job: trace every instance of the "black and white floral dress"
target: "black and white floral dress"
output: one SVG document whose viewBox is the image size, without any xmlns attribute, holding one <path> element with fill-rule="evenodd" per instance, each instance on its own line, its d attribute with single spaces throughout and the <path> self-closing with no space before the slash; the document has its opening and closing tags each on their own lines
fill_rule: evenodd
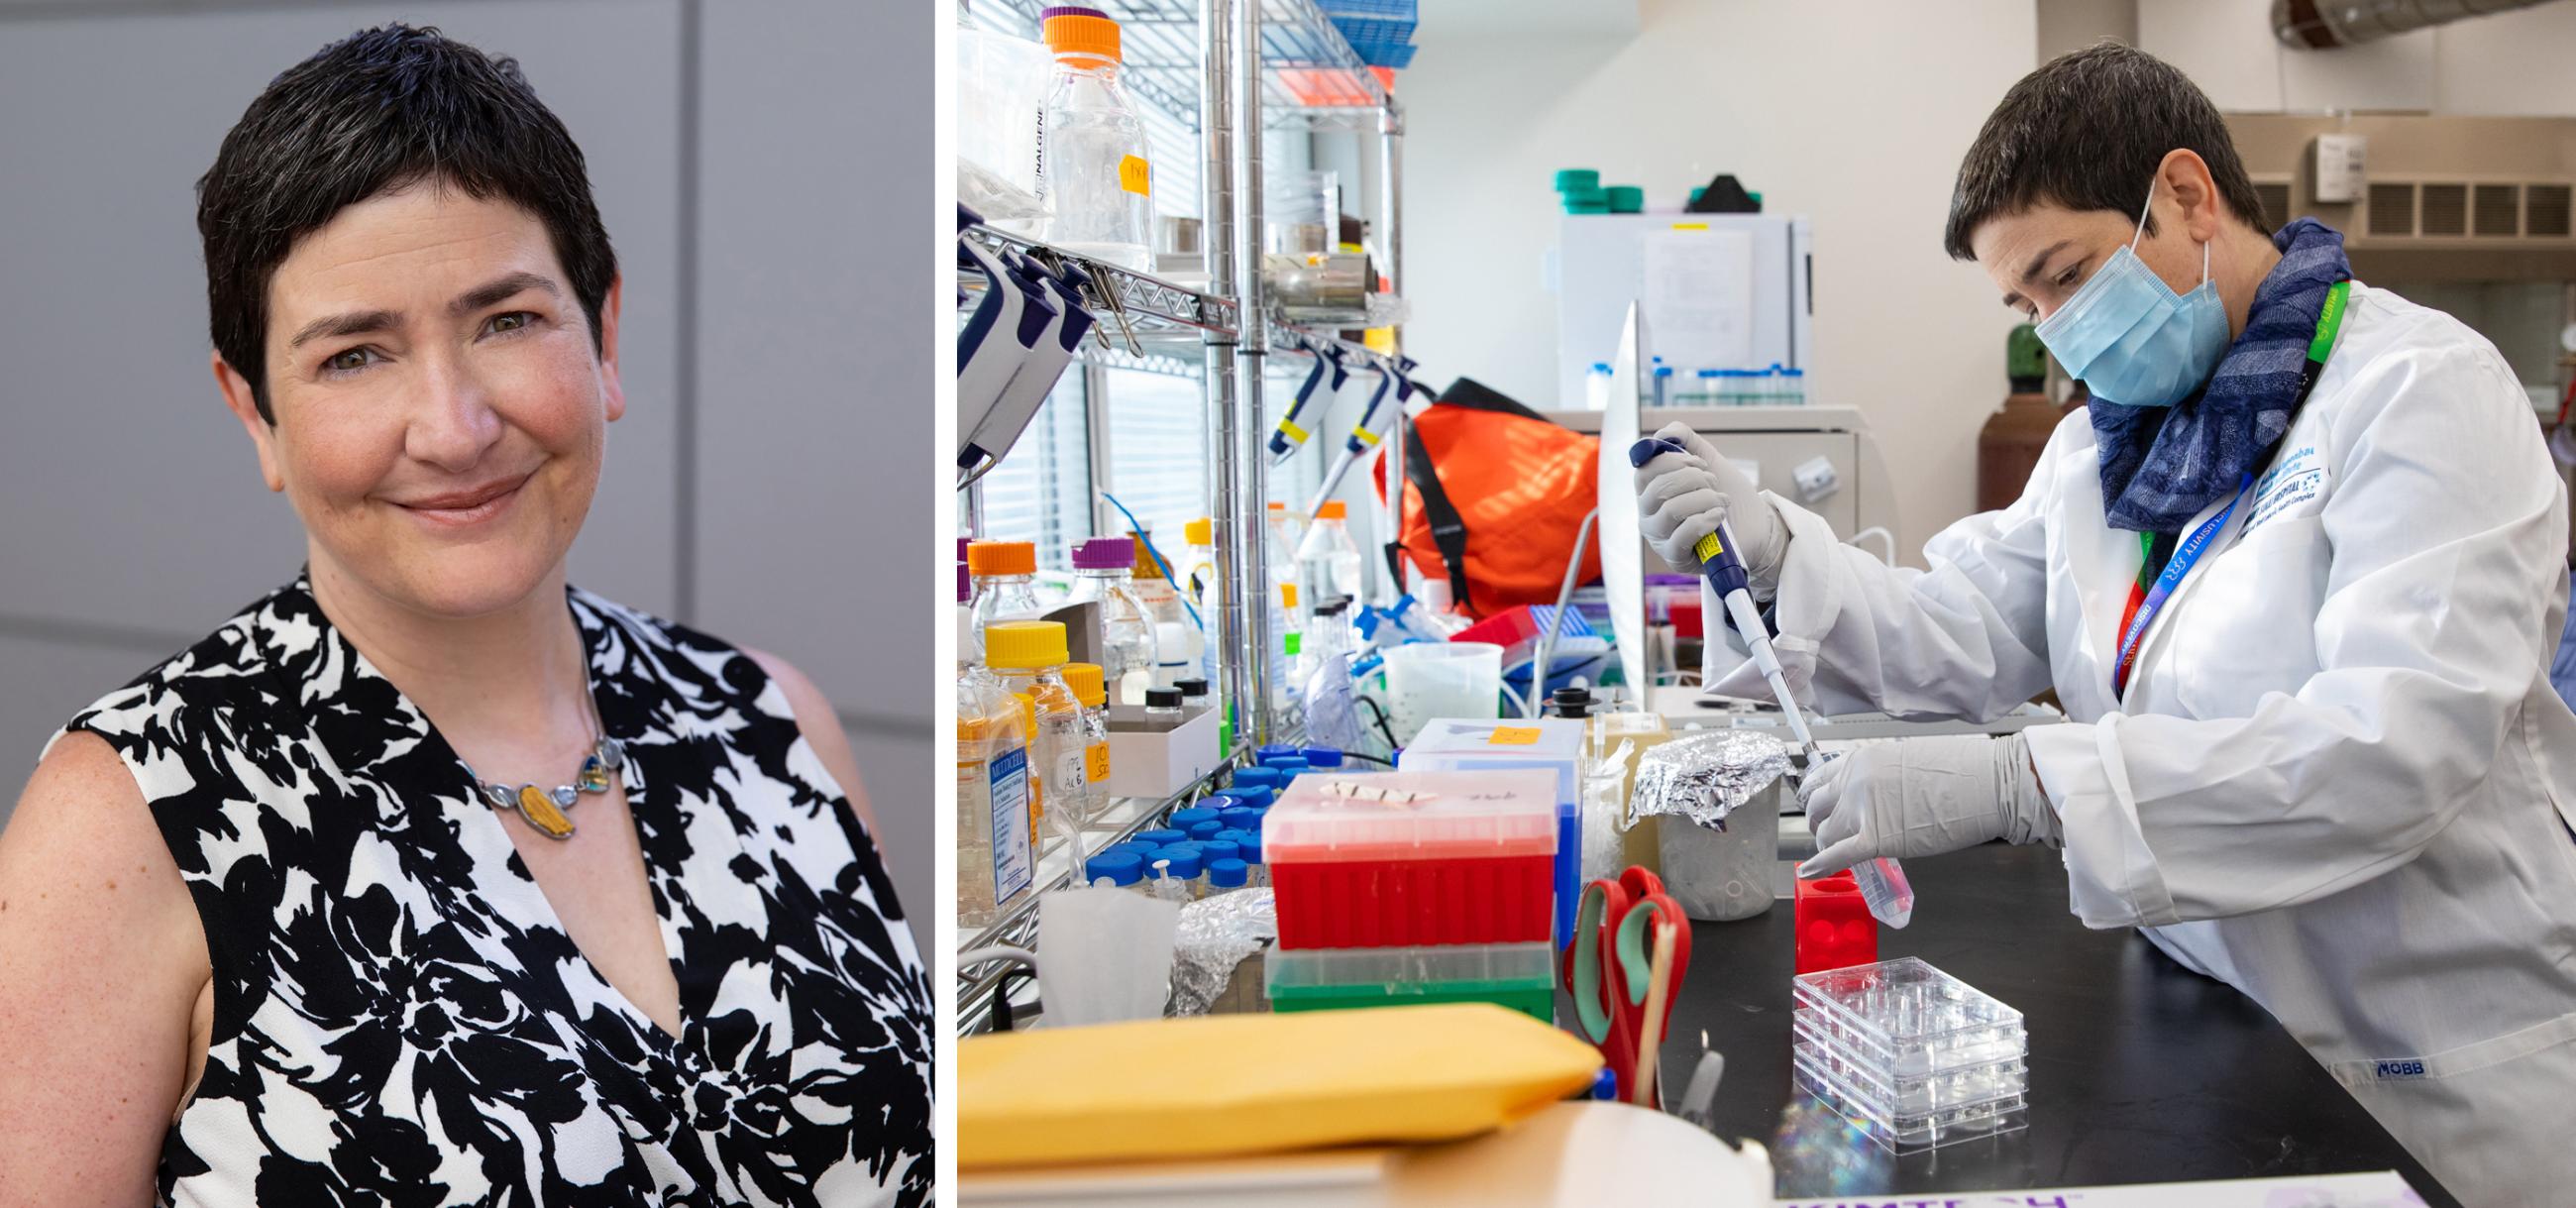
<svg viewBox="0 0 2576 1208">
<path fill-rule="evenodd" d="M 929 984 L 873 844 L 800 732 L 784 692 L 741 650 L 574 589 L 568 603 L 587 644 L 599 719 L 628 754 L 623 780 L 679 992 L 683 1034 L 675 1039 L 607 983 L 575 947 L 453 749 L 323 616 L 302 578 L 69 723 L 109 741 L 134 775 L 193 895 L 209 942 L 214 986 L 212 1037 L 203 1079 L 167 1136 L 158 1174 L 162 1199 L 176 1205 L 843 1205 L 927 1203 L 933 1182 L 931 1090 L 934 1032 Z"/>
</svg>

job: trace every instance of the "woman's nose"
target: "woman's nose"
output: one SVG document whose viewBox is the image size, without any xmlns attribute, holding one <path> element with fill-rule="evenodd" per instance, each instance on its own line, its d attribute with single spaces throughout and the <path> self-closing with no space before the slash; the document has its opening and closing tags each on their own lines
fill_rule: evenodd
<svg viewBox="0 0 2576 1208">
<path fill-rule="evenodd" d="M 425 359 L 412 416 L 406 432 L 406 455 L 453 472 L 470 469 L 498 439 L 504 426 L 483 383 L 457 358 L 433 357 Z"/>
</svg>

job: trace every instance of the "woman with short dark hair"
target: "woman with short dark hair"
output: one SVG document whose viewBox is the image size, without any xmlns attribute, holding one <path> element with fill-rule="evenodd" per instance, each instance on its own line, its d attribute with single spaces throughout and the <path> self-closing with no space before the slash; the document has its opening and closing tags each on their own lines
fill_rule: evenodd
<svg viewBox="0 0 2576 1208">
<path fill-rule="evenodd" d="M 623 396 L 618 377 L 619 277 L 577 146 L 513 64 L 419 28 L 359 32 L 279 76 L 248 109 L 199 187 L 217 380 L 272 490 L 286 494 L 309 534 L 305 571 L 191 647 L 72 719 L 49 748 L 0 842 L 0 1192 L 9 1203 L 840 1204 L 926 1202 L 932 1182 L 930 988 L 875 847 L 846 739 L 822 694 L 789 665 L 567 586 L 564 559 L 588 512 Z"/>
<path fill-rule="evenodd" d="M 2137 927 L 2181 964 L 2238 987 L 2269 1011 L 2464 1204 L 2568 1203 L 2576 1153 L 2563 1136 L 2576 1098 L 2576 719 L 2545 678 L 2549 647 L 2568 604 L 2566 495 L 2540 443 L 2527 396 L 2496 348 L 2454 318 L 2353 279 L 2339 234 L 2310 217 L 2273 229 L 2216 108 L 2184 74 L 2138 50 L 2107 43 L 2050 61 L 2009 90 L 1965 156 L 1949 215 L 1947 250 L 1979 264 L 2093 401 L 2059 425 L 2019 501 L 1953 525 L 1925 546 L 1926 570 L 1890 568 L 1839 542 L 1821 519 L 1753 485 L 1696 435 L 1639 470 L 1645 534 L 1675 561 L 1726 519 L 1782 631 L 1781 660 L 1825 711 L 1989 719 L 2054 690 L 2069 719 L 2004 737 L 1928 737 L 1856 750 L 1801 786 L 1821 851 L 1799 871 L 1813 877 L 1881 857 L 1931 857 L 1995 839 L 2063 846 L 2073 912 L 2094 928 Z M 1760 695 L 1761 678 L 1738 669 L 1714 676 L 1716 690 Z"/>
</svg>

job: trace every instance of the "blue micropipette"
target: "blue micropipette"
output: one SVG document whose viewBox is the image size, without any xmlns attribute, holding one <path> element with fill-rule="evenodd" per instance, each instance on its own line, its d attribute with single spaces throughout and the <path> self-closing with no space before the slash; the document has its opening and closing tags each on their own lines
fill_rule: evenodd
<svg viewBox="0 0 2576 1208">
<path fill-rule="evenodd" d="M 1810 774 L 1825 761 L 1786 682 L 1768 630 L 1751 595 L 1749 575 L 1736 552 L 1737 544 L 1730 529 L 1722 521 L 1717 531 L 1702 538 L 1693 547 L 1704 575 L 1720 598 L 1751 659 L 1770 687 L 1787 723 L 1805 755 Z M 1914 900 L 1902 869 L 1894 859 L 1879 858 L 1859 864 L 1851 870 L 1874 917 L 1891 927 L 1903 928 L 1910 920 Z M 1668 452 L 1689 456 L 1689 450 L 1675 441 L 1647 437 L 1630 446 L 1631 467 L 1642 467 L 1657 456 Z"/>
</svg>

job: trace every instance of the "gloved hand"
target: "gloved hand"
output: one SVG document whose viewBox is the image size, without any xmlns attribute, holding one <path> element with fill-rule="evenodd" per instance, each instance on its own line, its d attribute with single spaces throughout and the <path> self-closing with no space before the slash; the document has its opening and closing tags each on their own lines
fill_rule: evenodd
<svg viewBox="0 0 2576 1208">
<path fill-rule="evenodd" d="M 1808 772 L 1798 791 L 1819 846 L 1818 854 L 1797 866 L 1800 878 L 1816 878 L 1880 857 L 1907 858 L 1943 854 L 1998 838 L 2017 844 L 2060 841 L 2059 819 L 2042 791 L 2022 736 L 1996 738 L 1978 735 L 1929 737 L 1859 748 Z"/>
<path fill-rule="evenodd" d="M 1751 479 L 1689 426 L 1675 421 L 1655 435 L 1682 444 L 1689 454 L 1663 453 L 1634 470 L 1643 533 L 1650 544 L 1673 567 L 1694 571 L 1700 565 L 1692 547 L 1726 521 L 1739 545 L 1737 552 L 1761 596 L 1770 595 L 1789 540 L 1788 529 Z"/>
</svg>

